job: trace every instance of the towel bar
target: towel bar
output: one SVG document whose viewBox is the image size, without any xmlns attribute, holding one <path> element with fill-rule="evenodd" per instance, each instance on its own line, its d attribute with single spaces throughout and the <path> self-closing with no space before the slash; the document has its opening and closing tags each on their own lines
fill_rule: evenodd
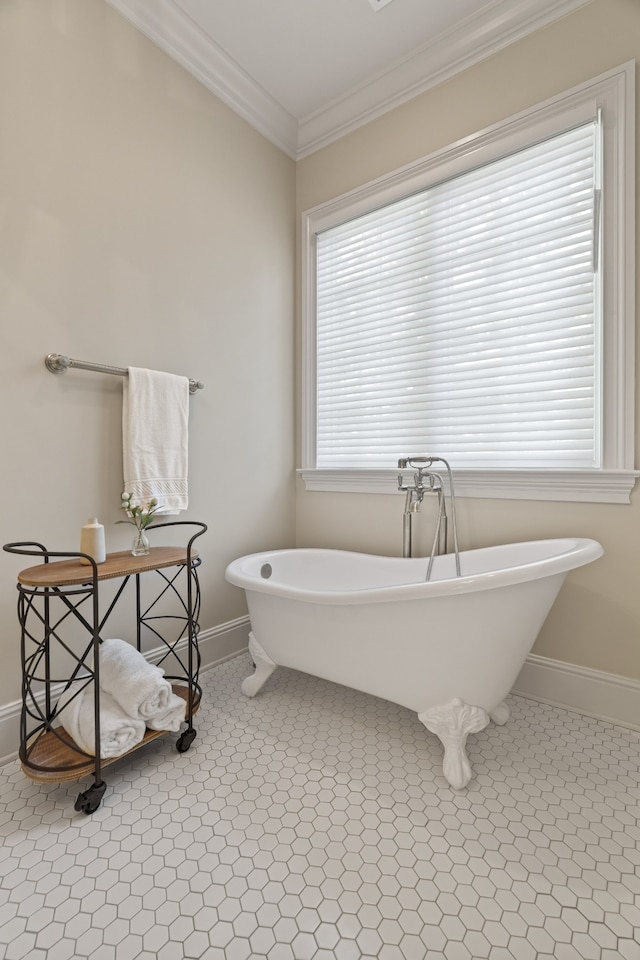
<svg viewBox="0 0 640 960">
<path fill-rule="evenodd" d="M 49 353 L 45 359 L 45 365 L 51 373 L 62 373 L 71 367 L 97 372 L 121 376 L 128 376 L 128 370 L 125 368 L 90 362 L 73 359 L 64 355 L 56 353 Z M 192 395 L 198 390 L 204 388 L 204 385 L 200 380 L 189 379 L 189 391 Z"/>
</svg>

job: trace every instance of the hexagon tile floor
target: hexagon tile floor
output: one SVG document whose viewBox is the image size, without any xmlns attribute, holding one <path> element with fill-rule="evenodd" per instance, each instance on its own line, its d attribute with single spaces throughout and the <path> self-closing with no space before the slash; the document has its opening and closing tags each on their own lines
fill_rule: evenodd
<svg viewBox="0 0 640 960">
<path fill-rule="evenodd" d="M 3 960 L 191 960 L 373 960 L 534 960 L 640 960 L 640 736 L 635 732 L 512 695 L 510 721 L 469 737 L 468 750 L 475 776 L 464 792 L 451 789 L 441 774 L 441 745 L 407 709 L 280 667 L 253 701 L 242 696 L 239 683 L 251 670 L 245 654 L 204 674 L 205 702 L 197 717 L 198 737 L 186 755 L 175 752 L 175 734 L 161 738 L 106 768 L 108 787 L 101 807 L 91 817 L 72 810 L 79 784 L 43 785 L 27 780 L 16 761 L 0 767 L 0 834 L 4 839 L 0 871 L 0 954 Z"/>
</svg>

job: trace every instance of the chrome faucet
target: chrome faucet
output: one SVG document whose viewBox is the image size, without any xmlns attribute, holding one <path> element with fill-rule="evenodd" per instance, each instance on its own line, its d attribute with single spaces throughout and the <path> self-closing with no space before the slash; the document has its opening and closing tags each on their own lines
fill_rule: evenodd
<svg viewBox="0 0 640 960">
<path fill-rule="evenodd" d="M 401 471 L 398 475 L 398 490 L 406 493 L 403 517 L 403 557 L 407 558 L 412 556 L 412 519 L 414 514 L 418 513 L 426 493 L 436 493 L 438 501 L 436 528 L 426 578 L 430 578 L 434 556 L 448 552 L 448 519 L 443 478 L 440 473 L 431 469 L 435 463 L 443 463 L 448 476 L 456 569 L 456 575 L 460 577 L 460 566 L 455 519 L 455 503 L 453 489 L 453 480 L 450 467 L 447 461 L 438 456 L 411 456 L 398 459 L 398 470 L 403 471 L 409 469 L 413 471 L 409 483 Z"/>
<path fill-rule="evenodd" d="M 418 513 L 426 492 L 438 492 L 440 512 L 440 501 L 443 495 L 441 478 L 429 470 L 433 462 L 430 458 L 416 457 L 414 458 L 402 458 L 397 461 L 399 470 L 410 468 L 414 471 L 408 483 L 403 473 L 398 474 L 398 490 L 406 493 L 403 517 L 403 557 L 412 557 L 412 515 Z"/>
</svg>

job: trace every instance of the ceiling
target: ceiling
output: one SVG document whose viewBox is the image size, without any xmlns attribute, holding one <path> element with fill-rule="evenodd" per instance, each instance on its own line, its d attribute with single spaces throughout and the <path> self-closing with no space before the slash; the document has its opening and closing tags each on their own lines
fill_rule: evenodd
<svg viewBox="0 0 640 960">
<path fill-rule="evenodd" d="M 152 0 L 105 0 L 277 146 L 297 160 L 521 38 L 592 0 Z"/>
</svg>

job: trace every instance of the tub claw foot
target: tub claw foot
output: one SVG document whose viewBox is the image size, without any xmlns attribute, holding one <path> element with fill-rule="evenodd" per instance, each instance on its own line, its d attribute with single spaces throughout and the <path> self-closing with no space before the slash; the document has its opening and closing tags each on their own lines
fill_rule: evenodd
<svg viewBox="0 0 640 960">
<path fill-rule="evenodd" d="M 443 774 L 453 789 L 463 789 L 471 779 L 472 773 L 465 749 L 468 734 L 482 730 L 488 725 L 490 718 L 485 710 L 476 706 L 471 706 L 456 698 L 448 703 L 426 710 L 418 715 L 419 719 L 429 730 L 437 735 L 444 747 Z"/>
<path fill-rule="evenodd" d="M 504 701 L 497 705 L 493 710 L 489 711 L 489 718 L 495 723 L 499 725 L 504 725 L 507 721 L 509 719 L 510 713 L 508 705 Z"/>
<path fill-rule="evenodd" d="M 249 634 L 249 652 L 255 665 L 255 672 L 244 680 L 241 687 L 242 693 L 248 697 L 253 697 L 257 694 L 274 670 L 276 665 L 265 652 L 260 645 L 251 631 Z"/>
</svg>

